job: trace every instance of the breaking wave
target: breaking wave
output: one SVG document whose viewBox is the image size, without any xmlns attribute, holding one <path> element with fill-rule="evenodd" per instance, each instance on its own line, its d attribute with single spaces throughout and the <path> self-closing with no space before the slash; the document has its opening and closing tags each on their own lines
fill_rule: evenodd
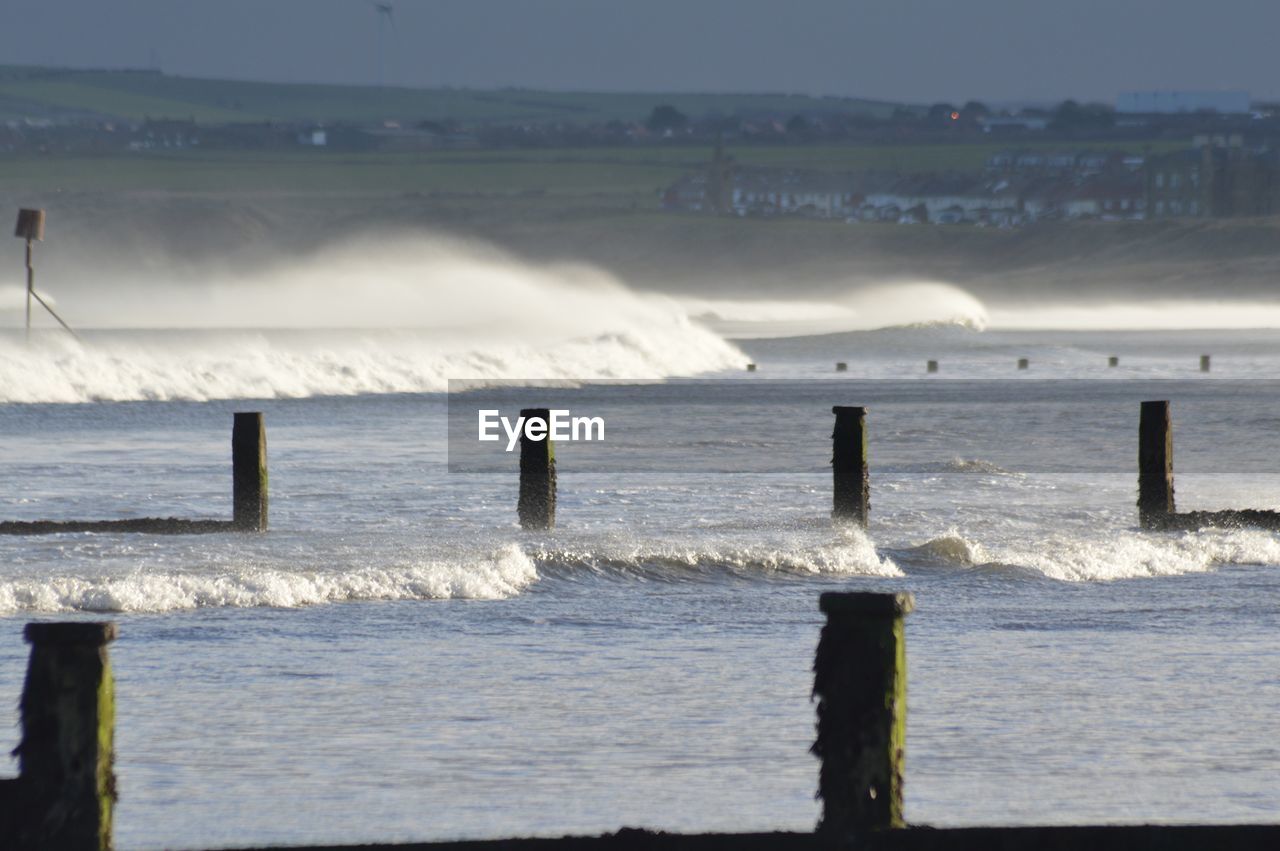
<svg viewBox="0 0 1280 851">
<path fill-rule="evenodd" d="M 308 261 L 235 279 L 155 280 L 143 283 L 95 280 L 64 288 L 61 311 L 74 327 L 94 328 L 79 342 L 57 331 L 42 329 L 30 348 L 16 335 L 0 341 L 0 402 L 60 402 L 263 398 L 444 391 L 449 379 L 539 380 L 652 379 L 701 374 L 743 365 L 747 357 L 716 333 L 691 321 L 686 312 L 670 299 L 638 293 L 603 271 L 578 265 L 535 266 L 486 248 L 436 240 L 330 249 Z"/>
<path fill-rule="evenodd" d="M 1121 530 L 1106 537 L 1089 538 L 1052 534 L 1032 544 L 1022 542 L 1006 545 L 984 544 L 971 539 L 954 529 L 906 551 L 909 559 L 953 566 L 1036 575 L 1053 580 L 1069 582 L 1102 582 L 1129 579 L 1159 577 L 1208 572 L 1225 565 L 1280 564 L 1280 537 L 1262 530 L 1206 530 L 1182 533 L 1143 533 Z"/>
<path fill-rule="evenodd" d="M 514 544 L 486 556 L 466 562 L 428 562 L 376 568 L 353 569 L 345 572 L 302 571 L 249 567 L 218 573 L 188 573 L 164 570 L 138 570 L 125 575 L 88 578 L 80 577 L 25 578 L 0 580 L 0 614 L 24 612 L 126 612 L 155 613 L 218 607 L 297 607 L 354 601 L 426 600 L 465 599 L 492 600 L 513 597 L 539 579 L 534 562 Z"/>
</svg>

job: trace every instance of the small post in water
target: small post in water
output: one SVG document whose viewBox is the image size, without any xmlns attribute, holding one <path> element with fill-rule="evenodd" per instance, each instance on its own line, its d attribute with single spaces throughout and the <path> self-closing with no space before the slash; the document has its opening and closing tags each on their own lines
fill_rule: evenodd
<svg viewBox="0 0 1280 851">
<path fill-rule="evenodd" d="M 7 848 L 41 849 L 48 848 L 106 851 L 112 844 L 112 811 L 116 795 L 113 769 L 114 685 L 106 645 L 116 638 L 116 624 L 109 622 L 27 623 L 23 634 L 32 647 L 20 705 L 22 738 L 17 750 L 20 775 L 8 804 L 14 807 L 9 817 Z"/>
<path fill-rule="evenodd" d="M 556 470 L 554 444 L 550 436 L 550 409 L 522 409 L 525 427 L 520 440 L 520 484 L 518 506 L 519 522 L 524 529 L 547 530 L 554 528 L 556 501 Z M 529 423 L 536 420 L 542 423 L 542 439 L 536 440 L 529 438 Z"/>
<path fill-rule="evenodd" d="M 837 521 L 853 521 L 863 526 L 867 526 L 870 501 L 869 474 L 867 456 L 866 407 L 835 406 L 832 410 L 836 418 L 833 434 L 833 454 L 832 458 L 834 494 L 833 518 Z"/>
<path fill-rule="evenodd" d="M 1210 372 L 1211 363 L 1211 359 L 1210 355 L 1206 354 L 1200 356 L 1200 371 L 1206 373 Z"/>
<path fill-rule="evenodd" d="M 754 363 L 747 363 L 746 368 L 747 372 L 757 372 L 757 365 Z"/>
<path fill-rule="evenodd" d="M 233 464 L 233 525 L 240 531 L 266 531 L 268 524 L 268 475 L 264 418 L 262 412 L 236 412 L 234 416 L 232 444 Z"/>
<path fill-rule="evenodd" d="M 835 372 L 847 372 L 848 368 L 847 362 L 836 362 L 835 367 Z"/>
<path fill-rule="evenodd" d="M 927 373 L 938 373 L 938 360 L 928 360 L 926 366 Z"/>
<path fill-rule="evenodd" d="M 41 209 L 28 209 L 24 208 L 19 210 L 14 236 L 25 240 L 26 250 L 25 262 L 26 268 L 26 312 L 25 329 L 26 339 L 29 343 L 31 326 L 31 303 L 34 292 L 34 241 L 44 241 L 45 211 Z"/>
<path fill-rule="evenodd" d="M 1114 368 L 1119 366 L 1119 357 L 1115 356 L 1110 356 L 1108 359 L 1108 368 Z"/>
<path fill-rule="evenodd" d="M 1139 490 L 1138 503 L 1140 526 L 1150 529 L 1164 528 L 1175 511 L 1172 428 L 1169 401 L 1143 401 L 1141 405 L 1139 436 Z"/>
<path fill-rule="evenodd" d="M 869 831 L 904 827 L 903 801 L 906 713 L 906 668 L 904 618 L 915 607 L 912 594 L 852 593 L 827 592 L 820 596 L 820 610 L 827 615 L 815 656 L 813 696 L 817 698 L 817 738 L 811 750 L 821 761 L 818 794 L 824 804 L 818 832 L 840 840 Z"/>
<path fill-rule="evenodd" d="M 1025 370 L 1029 369 L 1029 359 L 1025 358 L 1020 358 L 1017 362 L 1017 370 Z"/>
</svg>

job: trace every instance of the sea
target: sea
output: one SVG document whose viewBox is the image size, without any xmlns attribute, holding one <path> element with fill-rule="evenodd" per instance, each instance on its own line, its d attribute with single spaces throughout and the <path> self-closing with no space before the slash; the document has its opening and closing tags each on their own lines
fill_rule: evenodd
<svg viewBox="0 0 1280 851">
<path fill-rule="evenodd" d="M 516 322 L 484 320 L 474 334 L 456 312 L 435 328 L 116 328 L 0 338 L 0 515 L 10 520 L 230 516 L 232 413 L 264 412 L 270 470 L 270 530 L 263 534 L 72 534 L 0 538 L 0 696 L 15 746 L 27 621 L 115 620 L 120 636 L 110 649 L 116 680 L 117 847 L 144 849 L 586 834 L 633 826 L 678 831 L 811 830 L 819 816 L 811 670 L 827 590 L 910 591 L 906 815 L 913 824 L 968 825 L 1275 821 L 1280 801 L 1280 537 L 1264 530 L 1142 531 L 1136 517 L 1138 404 L 1168 398 L 1172 407 L 1179 509 L 1277 508 L 1280 497 L 1280 331 L 1246 327 L 1259 311 L 1237 311 L 1232 330 L 1052 328 L 1051 310 L 1016 328 L 961 309 L 890 324 L 857 308 L 651 299 L 610 287 L 553 312 L 563 326 L 530 334 Z M 476 455 L 475 411 L 538 406 L 602 417 L 604 440 L 557 445 L 559 500 L 554 531 L 523 531 L 517 521 L 518 457 L 494 443 Z M 831 407 L 867 407 L 872 504 L 866 530 L 832 524 Z M 534 298 L 513 318 L 541 317 Z"/>
</svg>

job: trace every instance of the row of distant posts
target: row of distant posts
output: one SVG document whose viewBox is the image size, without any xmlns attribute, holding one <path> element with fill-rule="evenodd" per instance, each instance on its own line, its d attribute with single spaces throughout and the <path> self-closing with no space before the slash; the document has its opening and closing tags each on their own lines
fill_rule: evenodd
<svg viewBox="0 0 1280 851">
<path fill-rule="evenodd" d="M 1210 372 L 1211 366 L 1211 355 L 1200 355 L 1200 372 Z M 939 360 L 929 359 L 926 363 L 926 372 L 931 374 L 939 372 Z M 1029 358 L 1020 358 L 1015 362 L 1018 370 L 1029 370 L 1031 363 Z M 848 361 L 837 361 L 835 365 L 835 371 L 839 373 L 848 372 Z M 1119 367 L 1121 359 L 1117 356 L 1109 356 L 1107 360 L 1107 367 L 1112 368 Z M 749 362 L 746 366 L 747 372 L 758 372 L 758 364 Z"/>
</svg>

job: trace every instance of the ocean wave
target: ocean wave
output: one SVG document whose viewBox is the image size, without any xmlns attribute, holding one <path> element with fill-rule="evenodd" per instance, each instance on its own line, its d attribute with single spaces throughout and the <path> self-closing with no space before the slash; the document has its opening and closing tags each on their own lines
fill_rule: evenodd
<svg viewBox="0 0 1280 851">
<path fill-rule="evenodd" d="M 342 571 L 291 571 L 274 568 L 246 567 L 215 574 L 143 569 L 119 576 L 23 578 L 0 581 L 0 613 L 41 612 L 122 612 L 155 613 L 218 607 L 299 607 L 353 601 L 432 600 L 462 599 L 495 600 L 516 596 L 539 578 L 534 562 L 514 543 L 484 557 L 458 562 L 426 562 Z"/>
<path fill-rule="evenodd" d="M 1115 534 L 1097 537 L 1056 533 L 1032 543 L 1022 542 L 1000 545 L 979 543 L 953 529 L 944 534 L 905 551 L 912 556 L 943 565 L 986 570 L 998 573 L 1035 575 L 1054 580 L 1070 582 L 1098 582 L 1204 573 L 1225 565 L 1280 564 L 1280 538 L 1263 530 L 1205 530 L 1181 533 L 1147 533 L 1117 530 Z"/>
<path fill-rule="evenodd" d="M 608 573 L 676 578 L 687 576 L 692 572 L 725 570 L 758 575 L 785 573 L 891 577 L 902 576 L 902 572 L 892 560 L 879 554 L 873 542 L 860 529 L 839 530 L 839 540 L 821 544 L 735 544 L 710 542 L 691 544 L 664 544 L 609 541 L 578 549 L 544 548 L 531 553 L 546 572 L 557 568 L 571 571 L 585 569 Z"/>
</svg>

